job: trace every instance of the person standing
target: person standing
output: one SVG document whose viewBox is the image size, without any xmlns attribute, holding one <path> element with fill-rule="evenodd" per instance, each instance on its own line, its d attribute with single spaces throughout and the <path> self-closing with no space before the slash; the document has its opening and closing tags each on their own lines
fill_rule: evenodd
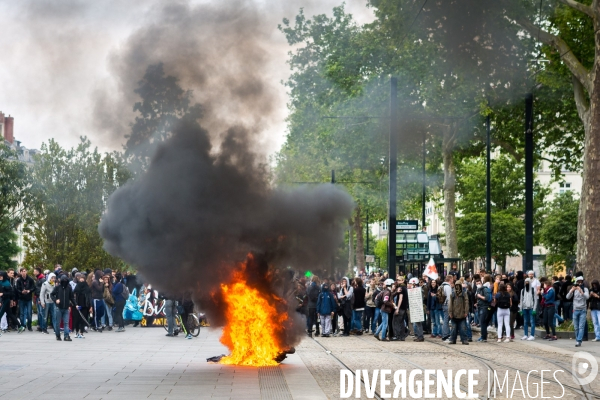
<svg viewBox="0 0 600 400">
<path fill-rule="evenodd" d="M 309 284 L 306 290 L 308 301 L 307 328 L 308 337 L 312 337 L 313 327 L 316 324 L 316 331 L 315 335 L 319 337 L 319 330 L 320 332 L 319 323 L 317 320 L 317 311 L 316 311 L 320 288 L 320 284 L 318 276 L 313 275 Z"/>
<path fill-rule="evenodd" d="M 526 277 L 524 287 L 521 292 L 520 297 L 519 310 L 523 317 L 524 336 L 520 340 L 527 340 L 531 341 L 535 339 L 535 324 L 538 302 L 538 295 L 536 294 L 536 290 L 531 284 L 531 279 Z M 531 328 L 531 332 L 529 332 L 529 328 Z"/>
<path fill-rule="evenodd" d="M 19 333 L 23 332 L 26 328 L 30 331 L 32 331 L 32 305 L 33 295 L 35 292 L 35 282 L 32 277 L 29 276 L 26 268 L 21 268 L 19 272 L 20 276 L 16 282 L 16 288 L 18 295 L 18 302 L 20 313 L 20 319 L 21 325 L 19 328 Z"/>
<path fill-rule="evenodd" d="M 102 271 L 96 270 L 94 274 L 94 278 L 91 285 L 91 289 L 92 305 L 94 317 L 94 325 L 92 329 L 98 332 L 102 333 L 102 318 L 105 312 L 105 307 L 103 299 L 104 287 L 104 283 L 102 279 Z"/>
<path fill-rule="evenodd" d="M 423 325 L 421 321 L 417 322 L 412 322 L 412 326 L 415 337 L 412 341 L 419 342 L 424 342 L 424 338 Z M 415 288 L 420 290 L 419 284 L 419 280 L 416 278 L 411 278 L 408 283 L 406 292 L 408 298 L 408 290 L 411 289 L 415 289 Z M 422 297 L 417 307 L 423 307 L 422 302 Z M 422 291 L 420 295 L 422 296 Z M 410 322 L 410 317 L 409 320 Z"/>
<path fill-rule="evenodd" d="M 123 312 L 125 305 L 127 299 L 125 298 L 124 291 L 126 290 L 124 285 L 122 282 L 122 275 L 118 272 L 115 277 L 115 282 L 113 286 L 112 295 L 114 300 L 115 312 L 115 321 L 118 326 L 116 332 L 125 332 L 123 316 Z"/>
<path fill-rule="evenodd" d="M 330 289 L 328 284 L 324 284 L 318 298 L 317 303 L 317 315 L 320 320 L 322 337 L 329 337 L 332 333 L 332 327 L 331 322 L 335 312 L 337 305 L 336 301 Z"/>
<path fill-rule="evenodd" d="M 54 289 L 56 278 L 55 273 L 49 273 L 47 279 L 43 284 L 40 293 L 40 305 L 43 312 L 44 319 L 45 323 L 45 327 L 42 331 L 43 333 L 48 334 L 47 328 L 49 324 L 50 319 L 54 325 L 55 317 L 55 306 L 54 302 L 51 297 L 51 294 Z"/>
<path fill-rule="evenodd" d="M 354 299 L 352 303 L 352 332 L 356 335 L 362 335 L 362 317 L 364 310 L 366 306 L 365 299 L 366 291 L 363 285 L 363 280 L 359 277 L 354 278 L 353 293 Z"/>
<path fill-rule="evenodd" d="M 18 325 L 18 321 L 16 317 L 10 311 L 10 307 L 12 302 L 15 295 L 13 288 L 10 282 L 8 274 L 4 271 L 0 271 L 0 320 L 5 314 L 7 317 L 7 322 L 10 327 L 11 324 Z"/>
<path fill-rule="evenodd" d="M 57 340 L 61 342 L 60 329 L 60 322 L 62 319 L 64 330 L 64 341 L 72 341 L 69 334 L 69 313 L 71 305 L 75 305 L 74 296 L 68 277 L 66 275 L 62 275 L 59 284 L 55 286 L 51 294 L 51 297 L 55 304 L 56 308 L 54 323 L 54 328 Z"/>
<path fill-rule="evenodd" d="M 442 340 L 447 340 L 450 336 L 450 328 L 449 305 L 449 299 L 452 293 L 453 275 L 448 275 L 446 278 L 444 283 L 442 283 L 441 287 L 442 293 L 440 294 L 444 296 L 438 296 L 438 302 L 442 303 L 443 317 L 442 336 Z"/>
<path fill-rule="evenodd" d="M 164 297 L 165 301 L 164 311 L 167 321 L 168 329 L 167 327 L 167 332 L 166 337 L 172 337 L 178 335 L 178 332 L 175 332 L 175 325 L 176 305 L 176 301 L 166 297 Z"/>
<path fill-rule="evenodd" d="M 461 341 L 464 346 L 469 344 L 468 340 L 466 323 L 469 310 L 469 305 L 468 294 L 463 288 L 461 282 L 456 282 L 454 289 L 449 299 L 449 315 L 454 325 L 451 336 L 447 342 L 449 344 L 456 344 L 457 334 L 458 332 L 460 335 Z"/>
<path fill-rule="evenodd" d="M 76 273 L 75 277 L 74 302 L 76 309 L 73 313 L 73 327 L 77 338 L 83 339 L 89 315 L 92 311 L 92 301 L 91 290 L 82 273 Z"/>
<path fill-rule="evenodd" d="M 366 306 L 365 309 L 366 315 L 365 322 L 363 326 L 364 333 L 373 333 L 375 329 L 375 311 L 376 309 L 374 301 L 376 296 L 378 293 L 377 289 L 377 285 L 375 279 L 371 279 L 365 293 L 365 302 Z"/>
<path fill-rule="evenodd" d="M 519 309 L 519 296 L 514 289 L 515 284 L 513 283 L 506 284 L 508 293 L 511 297 L 510 318 L 510 339 L 513 340 L 515 339 L 514 333 L 515 325 L 517 321 L 517 317 Z"/>
<path fill-rule="evenodd" d="M 442 338 L 442 325 L 443 313 L 442 306 L 437 300 L 437 293 L 438 287 L 437 280 L 431 280 L 427 303 L 427 312 L 429 313 L 432 324 L 432 331 L 431 338 Z"/>
<path fill-rule="evenodd" d="M 575 347 L 580 347 L 583 340 L 583 336 L 588 334 L 585 330 L 586 318 L 587 301 L 590 297 L 589 291 L 583 284 L 583 276 L 579 276 L 575 279 L 575 283 L 567 295 L 567 299 L 572 299 L 573 315 L 573 324 L 575 329 L 576 339 L 576 343 Z"/>
<path fill-rule="evenodd" d="M 555 305 L 555 293 L 551 281 L 547 280 L 544 283 L 544 287 L 542 297 L 543 316 L 543 320 L 544 326 L 546 330 L 546 335 L 545 339 L 552 341 L 557 340 L 555 329 L 555 319 L 554 317 L 556 312 Z M 584 305 L 584 315 L 585 313 L 585 303 Z M 550 335 L 550 328 L 552 332 L 552 335 Z"/>
<path fill-rule="evenodd" d="M 34 267 L 35 286 L 34 297 L 34 301 L 36 305 L 38 321 L 38 325 L 37 330 L 42 333 L 46 328 L 46 323 L 43 310 L 40 304 L 40 299 L 41 289 L 43 284 L 46 280 L 46 276 L 42 272 L 41 267 Z"/>
<path fill-rule="evenodd" d="M 592 281 L 591 289 L 589 290 L 590 296 L 589 301 L 589 305 L 591 313 L 592 321 L 594 328 L 595 338 L 591 341 L 600 341 L 600 283 L 597 279 Z"/>
<path fill-rule="evenodd" d="M 351 326 L 352 306 L 352 302 L 354 294 L 353 286 L 351 286 L 348 278 L 344 277 L 341 282 L 338 298 L 340 302 L 341 308 L 340 312 L 342 313 L 344 327 L 342 336 L 349 336 Z"/>
<path fill-rule="evenodd" d="M 483 285 L 481 281 L 475 283 L 477 288 L 475 297 L 477 302 L 477 306 L 480 324 L 481 332 L 481 336 L 478 340 L 478 342 L 487 342 L 487 330 L 489 322 L 489 314 L 491 310 L 492 292 L 490 288 L 490 281 L 483 283 Z M 487 275 L 483 278 L 489 280 L 489 275 Z"/>
<path fill-rule="evenodd" d="M 393 301 L 395 305 L 395 309 L 393 315 L 392 323 L 394 335 L 391 340 L 395 341 L 396 340 L 405 341 L 407 335 L 406 314 L 409 306 L 407 286 L 402 285 L 399 280 L 393 294 Z"/>
<path fill-rule="evenodd" d="M 388 322 L 390 314 L 395 311 L 396 307 L 392 300 L 392 296 L 391 287 L 394 282 L 392 279 L 387 279 L 384 281 L 385 289 L 377 296 L 381 299 L 379 301 L 381 304 L 380 308 L 381 312 L 382 322 L 377 328 L 374 335 L 377 340 L 386 340 L 388 329 Z M 382 337 L 379 336 L 381 331 Z"/>
<path fill-rule="evenodd" d="M 498 292 L 495 297 L 496 301 L 497 311 L 497 316 L 498 326 L 497 330 L 498 342 L 502 342 L 503 332 L 503 328 L 506 334 L 504 343 L 508 343 L 511 341 L 510 336 L 510 309 L 512 304 L 512 300 L 510 295 L 507 290 L 506 284 L 502 283 L 499 283 L 498 288 Z"/>
</svg>

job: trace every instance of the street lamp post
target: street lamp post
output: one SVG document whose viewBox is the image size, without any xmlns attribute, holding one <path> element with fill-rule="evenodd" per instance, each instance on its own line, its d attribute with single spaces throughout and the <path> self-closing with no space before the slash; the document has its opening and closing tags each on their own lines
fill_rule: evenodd
<svg viewBox="0 0 600 400">
<path fill-rule="evenodd" d="M 396 211 L 397 189 L 397 138 L 398 132 L 397 109 L 397 78 L 392 77 L 390 83 L 390 121 L 389 144 L 389 204 L 388 227 L 388 277 L 395 280 L 396 274 Z"/>
</svg>

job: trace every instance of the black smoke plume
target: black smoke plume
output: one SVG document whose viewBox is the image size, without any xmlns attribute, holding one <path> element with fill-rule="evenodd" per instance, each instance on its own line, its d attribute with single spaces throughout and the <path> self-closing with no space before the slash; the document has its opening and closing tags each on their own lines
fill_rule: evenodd
<svg viewBox="0 0 600 400">
<path fill-rule="evenodd" d="M 248 150 L 253 135 L 241 127 L 232 127 L 226 132 L 218 150 L 214 149 L 208 132 L 195 121 L 185 120 L 174 132 L 171 138 L 159 146 L 146 173 L 116 191 L 109 199 L 107 209 L 99 228 L 106 250 L 138 268 L 145 280 L 156 288 L 172 295 L 192 290 L 197 300 L 201 301 L 212 322 L 221 322 L 224 303 L 212 301 L 211 293 L 218 292 L 220 283 L 229 281 L 237 262 L 242 262 L 252 253 L 255 261 L 250 271 L 256 287 L 282 296 L 281 279 L 267 279 L 267 275 L 279 275 L 288 267 L 306 269 L 329 263 L 343 236 L 343 229 L 354 205 L 350 195 L 330 185 L 284 191 L 270 186 L 266 172 L 259 157 Z"/>
</svg>

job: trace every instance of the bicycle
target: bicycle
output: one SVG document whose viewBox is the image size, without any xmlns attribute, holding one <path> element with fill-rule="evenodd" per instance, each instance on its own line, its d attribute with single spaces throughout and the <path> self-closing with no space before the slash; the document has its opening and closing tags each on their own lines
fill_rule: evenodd
<svg viewBox="0 0 600 400">
<path fill-rule="evenodd" d="M 188 315 L 187 327 L 188 326 L 190 330 L 189 332 L 185 329 L 185 325 L 183 323 L 182 317 L 179 313 L 177 303 L 174 308 L 174 313 L 175 325 L 173 334 L 177 336 L 180 331 L 184 331 L 185 335 L 189 334 L 195 337 L 199 336 L 200 332 L 201 325 L 197 317 L 193 312 Z M 166 316 L 163 321 L 163 325 L 164 329 L 168 332 L 168 324 Z"/>
</svg>

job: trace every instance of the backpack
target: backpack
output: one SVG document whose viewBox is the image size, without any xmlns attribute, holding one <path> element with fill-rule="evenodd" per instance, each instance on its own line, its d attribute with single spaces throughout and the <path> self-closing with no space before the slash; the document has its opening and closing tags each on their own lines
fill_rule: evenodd
<svg viewBox="0 0 600 400">
<path fill-rule="evenodd" d="M 502 293 L 501 293 L 499 297 L 496 301 L 496 305 L 497 307 L 502 309 L 506 309 L 510 308 L 510 295 Z"/>
<path fill-rule="evenodd" d="M 446 300 L 446 296 L 444 292 L 444 285 L 440 285 L 438 289 L 437 288 L 436 296 L 438 303 L 442 305 L 445 304 Z"/>
</svg>

